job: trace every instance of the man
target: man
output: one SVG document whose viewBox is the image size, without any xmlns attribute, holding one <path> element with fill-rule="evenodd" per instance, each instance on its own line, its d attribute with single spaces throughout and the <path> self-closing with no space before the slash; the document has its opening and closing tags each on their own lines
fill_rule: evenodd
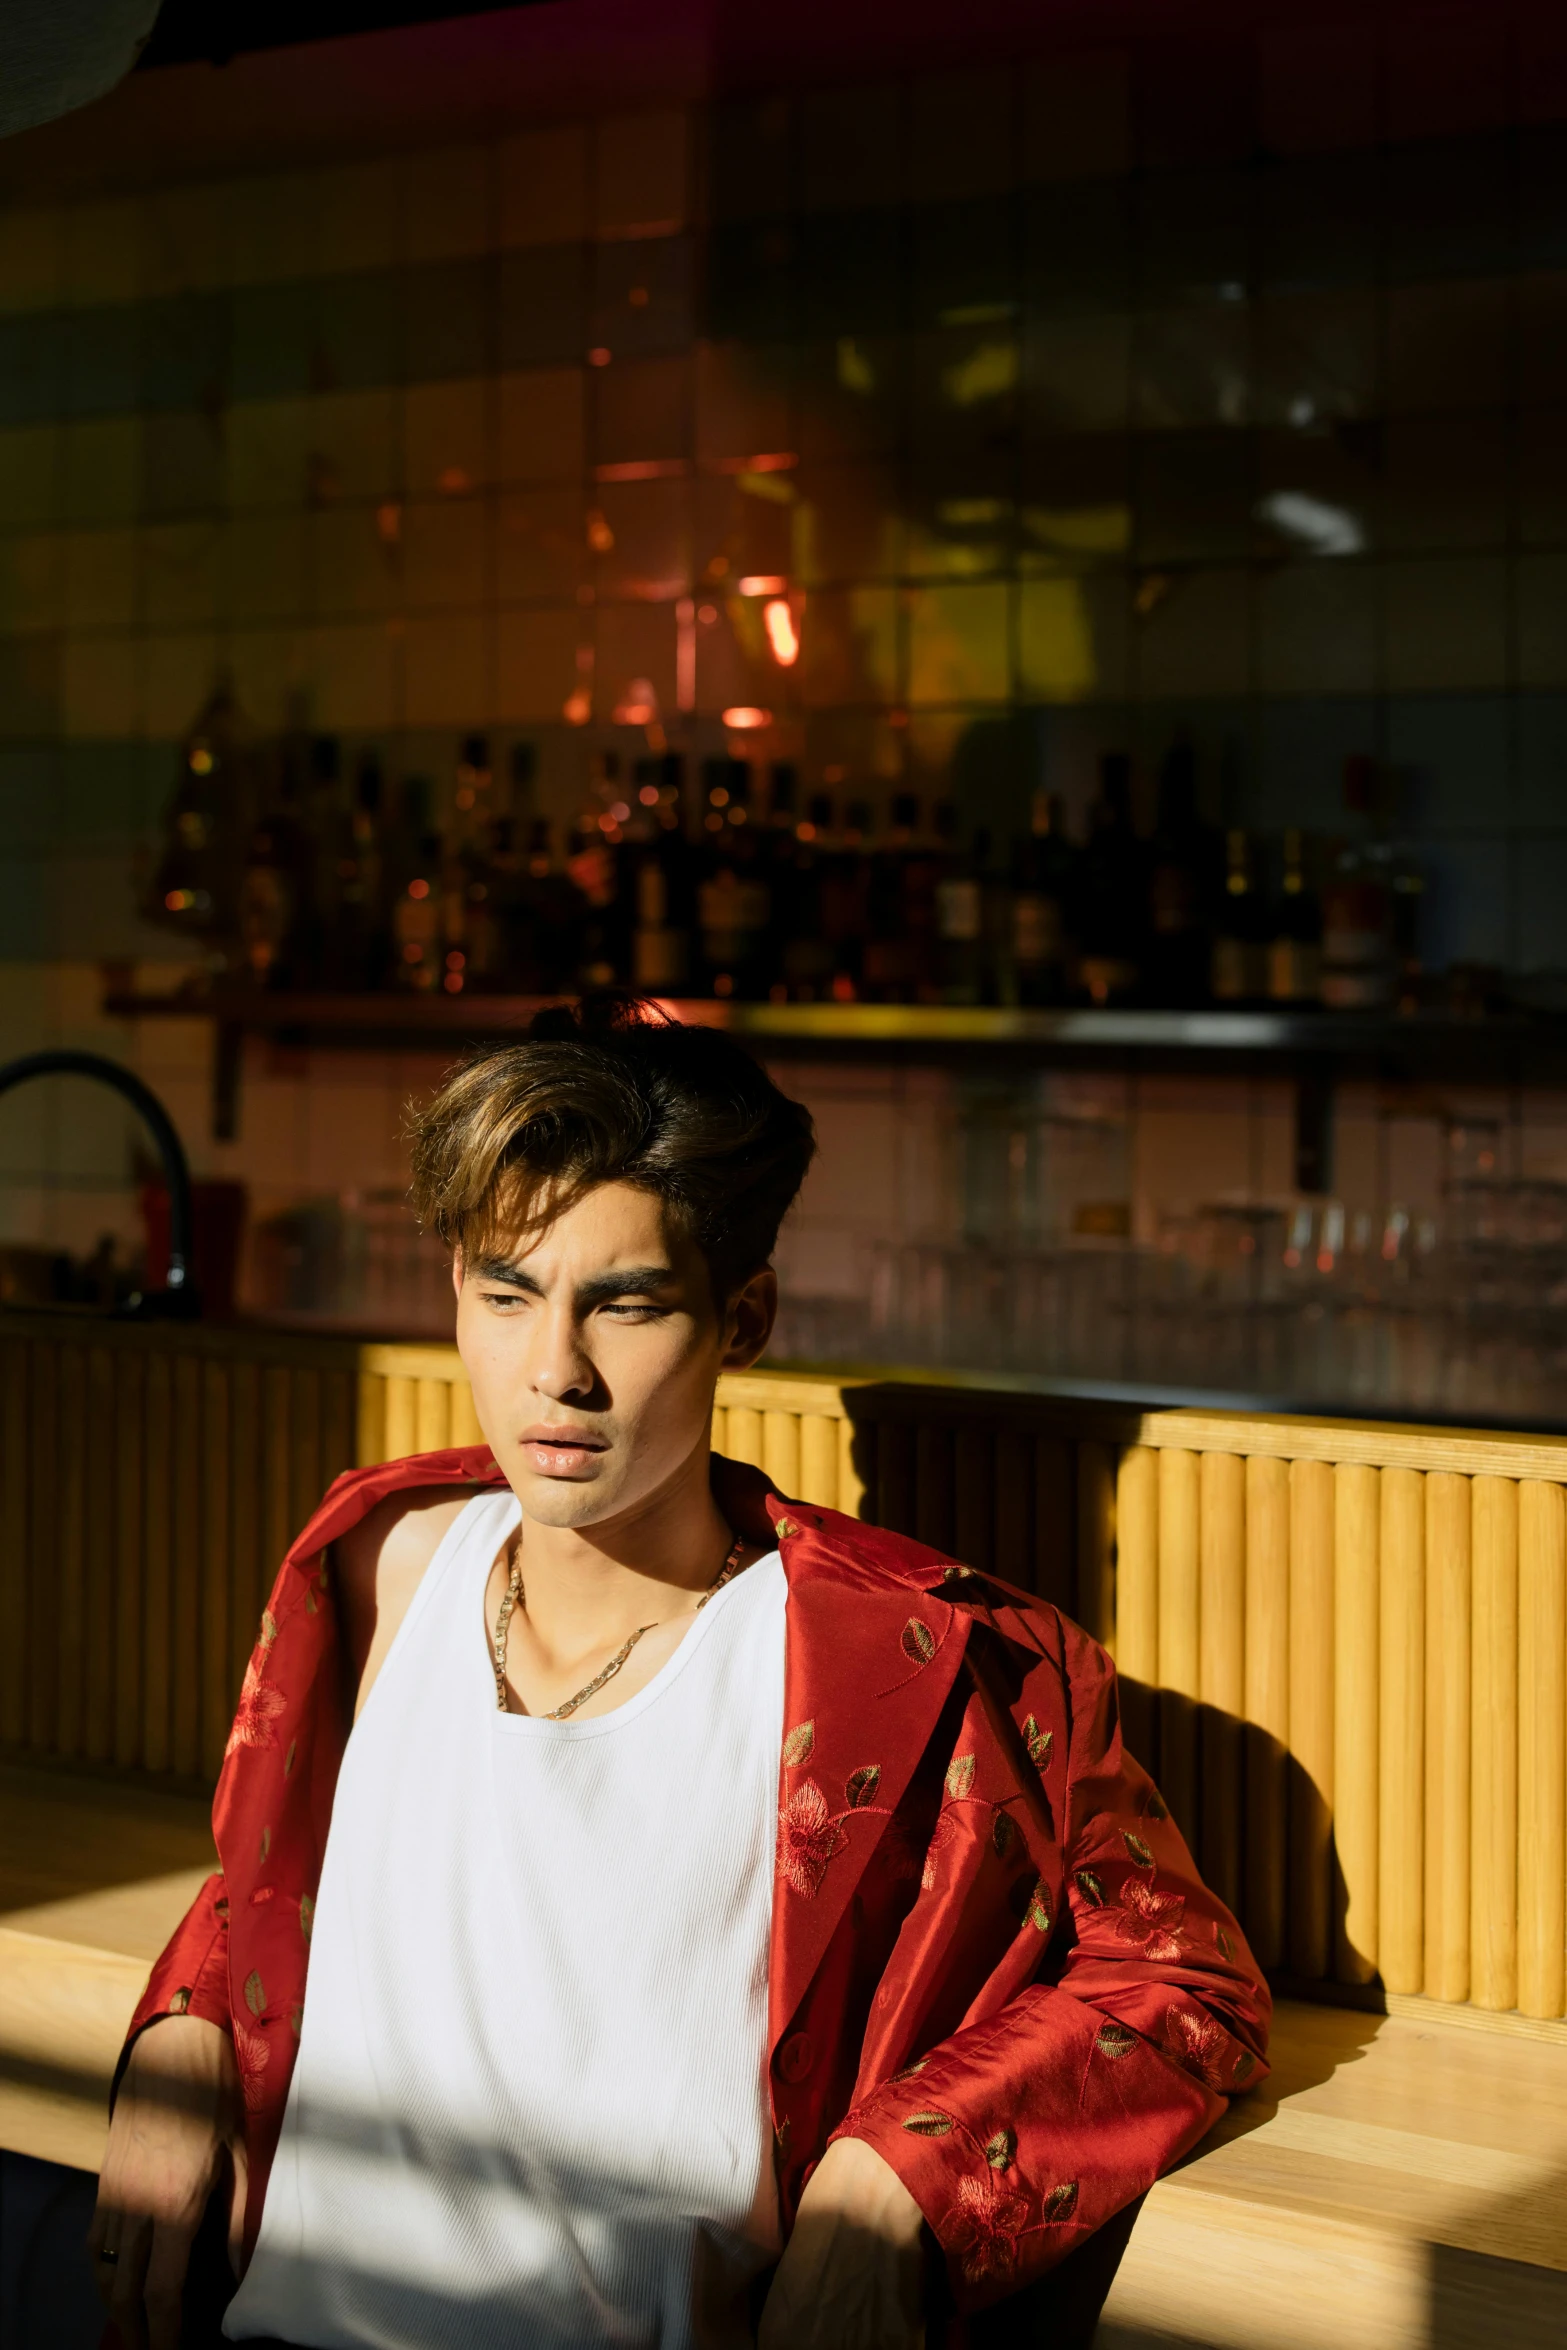
<svg viewBox="0 0 1567 2350">
<path fill-rule="evenodd" d="M 550 1014 L 519 1044 L 462 1068 L 416 1125 L 414 1202 L 452 1247 L 458 1341 L 487 1443 L 342 1477 L 283 1564 L 246 1679 L 213 1814 L 221 1865 L 152 1974 L 123 2061 L 92 2241 L 126 2350 L 174 2350 L 191 2246 L 224 2189 L 239 2288 L 225 2335 L 340 2350 L 477 2341 L 504 2350 L 641 2342 L 667 2350 L 898 2350 L 987 2339 L 985 2312 L 1047 2279 L 1200 2137 L 1264 2058 L 1269 1998 L 1234 1922 L 1205 1888 L 1147 1775 L 1122 1751 L 1110 1662 L 1058 1612 L 913 1542 L 770 1492 L 761 1476 L 708 1454 L 715 1379 L 761 1355 L 776 1309 L 772 1246 L 813 1150 L 807 1118 L 727 1039 L 629 1014 Z"/>
</svg>

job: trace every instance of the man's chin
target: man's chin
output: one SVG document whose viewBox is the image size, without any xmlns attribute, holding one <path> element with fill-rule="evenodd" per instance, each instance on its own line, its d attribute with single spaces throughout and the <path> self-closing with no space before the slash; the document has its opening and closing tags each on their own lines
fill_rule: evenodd
<svg viewBox="0 0 1567 2350">
<path fill-rule="evenodd" d="M 612 1493 L 606 1488 L 614 1482 L 594 1474 L 548 1475 L 525 1468 L 511 1481 L 525 1515 L 539 1524 L 562 1528 L 586 1526 L 609 1514 L 613 1507 Z"/>
</svg>

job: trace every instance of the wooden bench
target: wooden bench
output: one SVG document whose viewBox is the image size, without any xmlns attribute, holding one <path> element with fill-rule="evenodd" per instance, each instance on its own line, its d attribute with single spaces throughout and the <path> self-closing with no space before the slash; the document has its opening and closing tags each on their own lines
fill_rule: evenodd
<svg viewBox="0 0 1567 2350">
<path fill-rule="evenodd" d="M 1220 2350 L 1507 2350 L 1567 2340 L 1567 2028 L 1395 1998 L 1393 2014 L 1284 2001 L 1277 2012 L 1273 2073 L 1146 2202 L 1100 2329 L 1101 2350 L 1211 2345 Z M 37 1766 L 0 1768 L 0 2145 L 81 2169 L 96 2169 L 104 2147 L 106 2092 L 126 2020 L 154 1956 L 213 1860 L 205 1800 Z"/>
</svg>

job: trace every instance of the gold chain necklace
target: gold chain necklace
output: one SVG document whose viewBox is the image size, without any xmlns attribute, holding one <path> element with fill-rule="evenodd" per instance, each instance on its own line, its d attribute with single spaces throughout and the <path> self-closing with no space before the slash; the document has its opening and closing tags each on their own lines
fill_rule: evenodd
<svg viewBox="0 0 1567 2350">
<path fill-rule="evenodd" d="M 524 1597 L 520 1566 L 520 1536 L 518 1549 L 513 1552 L 507 1587 L 497 1614 L 493 1653 L 498 1711 L 507 1712 L 505 1664 L 510 1621 L 517 1605 Z M 620 1672 L 642 1636 L 657 1626 L 650 1624 L 635 1629 L 607 1665 L 573 1696 L 538 1719 L 565 1720 Z M 696 1613 L 735 1575 L 744 1546 L 744 1537 L 737 1536 L 717 1576 L 697 1602 Z"/>
</svg>

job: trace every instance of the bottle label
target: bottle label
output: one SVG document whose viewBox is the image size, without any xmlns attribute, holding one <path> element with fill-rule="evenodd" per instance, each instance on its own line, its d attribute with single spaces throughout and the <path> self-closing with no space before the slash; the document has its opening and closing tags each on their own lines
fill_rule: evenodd
<svg viewBox="0 0 1567 2350">
<path fill-rule="evenodd" d="M 1015 898 L 1013 909 L 1013 938 L 1015 955 L 1019 964 L 1028 967 L 1046 966 L 1060 961 L 1063 950 L 1063 931 L 1060 905 L 1055 899 L 1023 892 Z"/>
</svg>

